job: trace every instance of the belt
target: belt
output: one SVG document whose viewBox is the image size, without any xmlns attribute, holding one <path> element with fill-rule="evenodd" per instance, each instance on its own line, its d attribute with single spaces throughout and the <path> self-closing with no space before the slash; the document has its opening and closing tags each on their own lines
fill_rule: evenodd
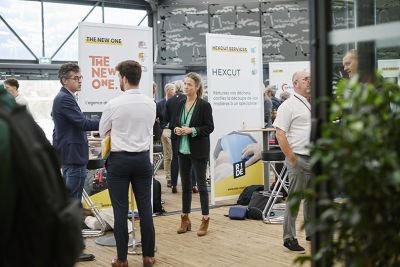
<svg viewBox="0 0 400 267">
<path fill-rule="evenodd" d="M 122 154 L 137 155 L 142 154 L 149 153 L 149 150 L 145 150 L 147 151 L 136 152 L 120 151 L 113 151 L 109 152 L 112 154 Z"/>
</svg>

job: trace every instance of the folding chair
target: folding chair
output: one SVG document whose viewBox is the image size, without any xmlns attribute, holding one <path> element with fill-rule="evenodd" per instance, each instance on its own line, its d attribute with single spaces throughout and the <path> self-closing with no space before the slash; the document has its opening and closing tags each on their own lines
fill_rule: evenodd
<svg viewBox="0 0 400 267">
<path fill-rule="evenodd" d="M 163 152 L 162 146 L 158 144 L 155 144 L 153 147 L 153 175 L 154 177 L 156 173 L 160 167 L 163 161 L 164 156 L 162 150 Z"/>
<path fill-rule="evenodd" d="M 285 156 L 281 150 L 270 150 L 262 153 L 263 160 L 267 163 L 277 179 L 272 191 L 264 192 L 264 195 L 268 196 L 269 198 L 265 207 L 262 214 L 263 220 L 266 223 L 276 224 L 277 223 L 283 223 L 283 216 L 275 216 L 275 212 L 272 210 L 279 211 L 284 211 L 285 207 L 285 204 L 280 205 L 276 205 L 277 200 L 284 198 L 283 194 L 280 193 L 282 188 L 288 193 L 288 175 L 286 171 Z M 275 164 L 277 163 L 283 163 L 283 167 L 279 173 L 277 172 Z"/>
<path fill-rule="evenodd" d="M 101 227 L 100 229 L 83 229 L 82 232 L 83 237 L 96 237 L 104 235 L 106 230 L 107 224 L 100 214 L 99 211 L 92 201 L 87 193 L 84 188 L 83 190 L 82 197 L 85 202 L 95 216 L 95 217 L 98 221 L 100 223 Z M 95 170 L 102 169 L 104 166 L 104 161 L 101 159 L 96 159 L 94 160 L 89 160 L 87 167 L 88 170 Z"/>
</svg>

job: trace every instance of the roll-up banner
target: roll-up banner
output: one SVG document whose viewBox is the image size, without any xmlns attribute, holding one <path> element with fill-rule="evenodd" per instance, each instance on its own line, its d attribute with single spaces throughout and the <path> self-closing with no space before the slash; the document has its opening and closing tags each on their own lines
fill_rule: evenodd
<svg viewBox="0 0 400 267">
<path fill-rule="evenodd" d="M 310 61 L 300 61 L 296 62 L 269 62 L 269 85 L 275 85 L 277 90 L 275 96 L 280 99 L 280 94 L 284 92 L 288 92 L 291 94 L 294 92 L 292 78 L 293 74 L 297 71 L 304 70 L 310 71 Z"/>
<path fill-rule="evenodd" d="M 86 113 L 101 113 L 109 100 L 121 94 L 119 79 L 116 69 L 116 65 L 120 62 L 126 60 L 134 60 L 140 63 L 142 67 L 142 73 L 139 87 L 145 95 L 152 97 L 153 65 L 152 32 L 152 28 L 146 27 L 137 27 L 131 26 L 81 22 L 79 25 L 79 64 L 83 78 L 82 87 L 78 95 L 78 103 L 82 111 Z M 111 205 L 107 188 L 103 178 L 104 174 L 102 170 L 97 170 L 95 176 L 95 182 L 85 185 L 85 189 L 96 206 L 100 208 L 110 207 Z"/>
<path fill-rule="evenodd" d="M 262 132 L 248 132 L 242 131 L 250 128 L 259 129 L 263 127 L 263 96 L 262 47 L 261 38 L 257 37 L 211 34 L 206 33 L 208 99 L 213 109 L 213 116 L 215 129 L 211 136 L 211 144 L 210 167 L 212 183 L 211 190 L 211 200 L 213 204 L 217 201 L 237 198 L 245 187 L 254 184 L 263 185 L 263 168 L 261 159 L 262 141 Z"/>
<path fill-rule="evenodd" d="M 400 87 L 400 60 L 398 59 L 389 59 L 387 60 L 378 60 L 378 69 L 385 80 L 392 83 L 397 83 Z"/>
<path fill-rule="evenodd" d="M 80 107 L 83 112 L 102 112 L 106 103 L 113 98 L 121 93 L 118 77 L 115 68 L 118 63 L 125 60 L 134 60 L 138 62 L 142 65 L 142 74 L 139 88 L 147 95 L 152 97 L 153 66 L 152 43 L 152 28 L 146 27 L 139 27 L 120 25 L 81 22 L 79 25 L 79 63 L 83 77 L 82 88 L 78 95 L 78 102 Z"/>
</svg>

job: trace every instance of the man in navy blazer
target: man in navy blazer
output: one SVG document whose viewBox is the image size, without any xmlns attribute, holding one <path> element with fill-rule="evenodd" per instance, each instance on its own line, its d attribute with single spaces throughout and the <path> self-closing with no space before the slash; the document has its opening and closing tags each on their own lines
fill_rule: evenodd
<svg viewBox="0 0 400 267">
<path fill-rule="evenodd" d="M 61 66 L 58 74 L 62 87 L 53 102 L 52 115 L 54 123 L 53 140 L 53 145 L 60 155 L 64 180 L 71 198 L 81 201 L 83 188 L 87 173 L 86 166 L 88 162 L 89 152 L 86 131 L 98 130 L 99 126 L 99 119 L 87 119 L 81 111 L 75 98 L 75 93 L 81 90 L 82 77 L 80 69 L 78 65 L 74 63 L 66 63 Z"/>
</svg>

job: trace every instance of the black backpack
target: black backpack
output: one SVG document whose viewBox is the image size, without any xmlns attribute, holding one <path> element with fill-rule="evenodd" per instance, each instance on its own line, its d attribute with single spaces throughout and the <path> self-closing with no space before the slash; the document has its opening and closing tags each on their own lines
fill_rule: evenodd
<svg viewBox="0 0 400 267">
<path fill-rule="evenodd" d="M 157 180 L 153 178 L 153 213 L 163 214 L 165 211 L 162 205 L 161 200 L 161 183 Z"/>
<path fill-rule="evenodd" d="M 11 207 L 10 214 L 2 214 L 2 220 L 8 227 L 7 231 L 2 230 L 0 256 L 0 266 L 14 266 L 18 265 L 37 266 L 58 266 L 63 267 L 73 266 L 83 247 L 83 242 L 81 232 L 81 209 L 78 201 L 72 202 L 69 198 L 61 174 L 59 161 L 55 151 L 42 130 L 35 122 L 24 106 L 16 106 L 10 112 L 0 108 L 0 118 L 7 123 L 10 130 L 11 156 L 12 170 L 10 177 L 2 177 L 10 187 L 9 199 L 1 200 L 8 202 Z"/>
<path fill-rule="evenodd" d="M 245 187 L 242 192 L 239 196 L 238 201 L 237 199 L 237 204 L 247 206 L 249 203 L 252 196 L 253 192 L 257 191 L 261 191 L 264 190 L 264 186 L 262 185 L 252 185 Z"/>
</svg>

